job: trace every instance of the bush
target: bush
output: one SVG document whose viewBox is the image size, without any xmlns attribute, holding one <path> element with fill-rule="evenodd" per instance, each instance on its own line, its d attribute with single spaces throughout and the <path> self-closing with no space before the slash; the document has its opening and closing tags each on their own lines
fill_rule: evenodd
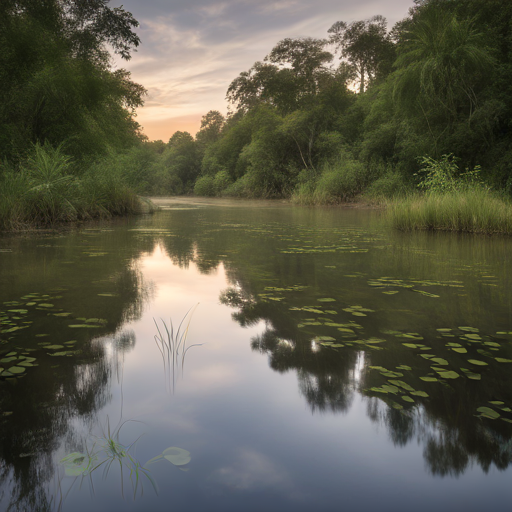
<svg viewBox="0 0 512 512">
<path fill-rule="evenodd" d="M 214 178 L 214 188 L 216 195 L 220 195 L 232 182 L 232 181 L 227 171 L 223 170 L 218 172 L 217 172 Z"/>
<path fill-rule="evenodd" d="M 198 178 L 194 186 L 194 194 L 201 196 L 205 196 L 210 197 L 215 196 L 216 192 L 215 185 L 215 178 L 211 176 L 207 175 Z"/>
<path fill-rule="evenodd" d="M 377 202 L 404 196 L 410 191 L 410 186 L 400 172 L 390 169 L 381 177 L 372 182 L 364 192 L 365 197 L 366 197 L 372 201 L 377 201 Z"/>
</svg>

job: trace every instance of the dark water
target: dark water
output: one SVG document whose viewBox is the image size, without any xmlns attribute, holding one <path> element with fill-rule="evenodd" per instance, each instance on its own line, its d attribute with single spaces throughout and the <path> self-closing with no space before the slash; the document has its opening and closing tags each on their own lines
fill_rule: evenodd
<svg viewBox="0 0 512 512">
<path fill-rule="evenodd" d="M 512 418 L 512 239 L 393 233 L 383 225 L 379 212 L 344 209 L 300 209 L 274 203 L 181 203 L 150 216 L 59 235 L 0 239 L 0 510 L 127 511 L 404 511 L 508 510 L 511 504 Z M 165 338 L 165 324 L 176 329 L 190 308 L 195 308 L 182 325 L 181 335 L 189 324 L 185 349 L 156 345 L 157 323 Z M 160 454 L 172 454 L 153 463 L 145 463 Z"/>
</svg>

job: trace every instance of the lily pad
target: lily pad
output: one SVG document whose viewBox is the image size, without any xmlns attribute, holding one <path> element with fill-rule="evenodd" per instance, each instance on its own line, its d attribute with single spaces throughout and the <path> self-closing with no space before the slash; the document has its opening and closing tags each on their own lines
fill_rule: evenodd
<svg viewBox="0 0 512 512">
<path fill-rule="evenodd" d="M 491 419 L 496 419 L 500 417 L 500 414 L 493 410 L 493 409 L 486 407 L 481 407 L 476 410 L 481 413 L 480 417 L 483 417 Z"/>
<path fill-rule="evenodd" d="M 12 366 L 14 367 L 10 367 L 8 371 L 13 374 L 18 375 L 16 374 L 21 374 L 25 372 L 25 368 L 18 366 Z"/>
<path fill-rule="evenodd" d="M 455 379 L 461 376 L 456 372 L 454 371 L 441 371 L 443 372 L 438 372 L 438 373 L 441 378 L 448 379 Z"/>
<path fill-rule="evenodd" d="M 420 378 L 420 379 L 426 382 L 436 382 L 439 380 L 435 377 L 425 376 L 421 377 Z"/>
<path fill-rule="evenodd" d="M 484 366 L 488 365 L 488 363 L 478 360 L 473 359 L 469 359 L 468 362 L 475 365 Z"/>
<path fill-rule="evenodd" d="M 170 447 L 165 450 L 159 455 L 148 461 L 147 464 L 155 462 L 158 460 L 165 459 L 171 463 L 176 466 L 181 466 L 185 465 L 189 463 L 191 459 L 190 452 L 181 448 L 175 447 Z"/>
<path fill-rule="evenodd" d="M 78 452 L 74 452 L 64 457 L 60 462 L 65 466 L 65 472 L 67 476 L 80 476 L 85 474 L 93 465 L 94 459 L 85 454 Z"/>
<path fill-rule="evenodd" d="M 499 357 L 495 358 L 496 361 L 500 363 L 512 363 L 512 360 L 510 359 L 500 358 Z"/>
<path fill-rule="evenodd" d="M 423 398 L 429 397 L 428 393 L 427 393 L 423 391 L 415 391 L 410 393 L 415 396 L 425 397 Z"/>
<path fill-rule="evenodd" d="M 334 302 L 337 300 L 333 298 L 320 298 L 316 300 L 319 302 Z"/>
</svg>

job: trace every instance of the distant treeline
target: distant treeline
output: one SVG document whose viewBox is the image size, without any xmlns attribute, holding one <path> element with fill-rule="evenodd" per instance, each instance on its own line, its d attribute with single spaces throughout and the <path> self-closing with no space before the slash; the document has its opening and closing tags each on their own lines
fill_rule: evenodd
<svg viewBox="0 0 512 512">
<path fill-rule="evenodd" d="M 281 40 L 264 59 L 234 79 L 226 91 L 231 113 L 225 118 L 215 110 L 207 113 L 195 138 L 186 132 L 176 132 L 167 143 L 160 141 L 142 144 L 125 155 L 131 182 L 146 193 L 216 195 L 247 197 L 291 197 L 301 203 L 335 203 L 361 194 L 391 196 L 416 186 L 422 159 L 456 162 L 451 168 L 463 174 L 480 166 L 479 176 L 489 187 L 512 193 L 512 3 L 499 0 L 416 0 L 405 18 L 389 30 L 382 15 L 351 23 L 336 21 L 323 39 L 305 38 Z"/>
</svg>

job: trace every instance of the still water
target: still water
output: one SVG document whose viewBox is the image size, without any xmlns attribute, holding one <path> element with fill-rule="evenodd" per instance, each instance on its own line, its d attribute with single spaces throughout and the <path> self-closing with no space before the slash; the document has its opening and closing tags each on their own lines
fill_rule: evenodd
<svg viewBox="0 0 512 512">
<path fill-rule="evenodd" d="M 163 209 L 154 215 L 89 227 L 63 234 L 0 238 L 0 511 L 8 511 L 247 511 L 445 511 L 508 510 L 512 502 L 512 239 L 445 234 L 400 234 L 387 228 L 379 211 L 350 209 L 310 209 L 269 202 L 162 200 Z"/>
</svg>

